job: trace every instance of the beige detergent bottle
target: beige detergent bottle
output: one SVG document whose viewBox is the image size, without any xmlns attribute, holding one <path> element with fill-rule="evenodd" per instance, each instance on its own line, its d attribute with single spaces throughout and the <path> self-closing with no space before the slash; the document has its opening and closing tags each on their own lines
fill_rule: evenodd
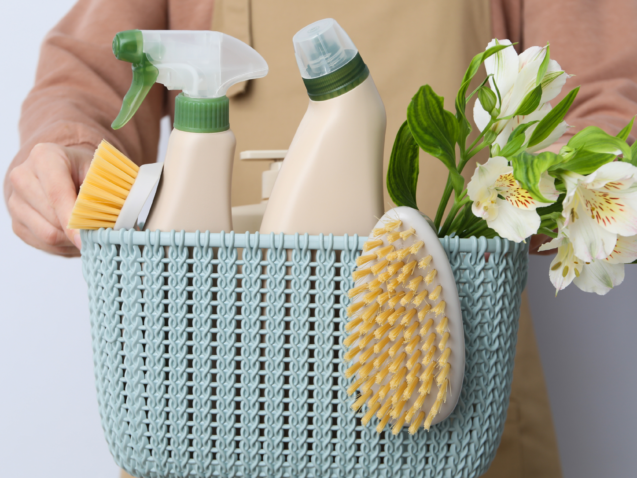
<svg viewBox="0 0 637 478">
<path fill-rule="evenodd" d="M 260 233 L 358 234 L 366 237 L 383 214 L 382 164 L 386 121 L 385 108 L 367 67 L 350 38 L 334 19 L 323 19 L 300 30 L 293 38 L 296 59 L 310 99 L 308 109 L 297 130 L 274 187 L 262 223 Z"/>
<path fill-rule="evenodd" d="M 267 63 L 254 49 L 239 40 L 219 32 L 203 31 L 148 31 L 133 30 L 118 33 L 114 40 L 113 49 L 118 59 L 133 63 L 133 83 L 125 98 L 120 113 L 112 125 L 114 129 L 122 127 L 133 115 L 154 83 L 161 83 L 171 90 L 183 90 L 176 98 L 174 128 L 170 136 L 161 180 L 145 228 L 150 230 L 205 231 L 216 232 L 232 230 L 230 194 L 232 166 L 236 143 L 234 135 L 229 128 L 229 102 L 225 94 L 228 88 L 238 82 L 265 76 L 268 71 Z"/>
</svg>

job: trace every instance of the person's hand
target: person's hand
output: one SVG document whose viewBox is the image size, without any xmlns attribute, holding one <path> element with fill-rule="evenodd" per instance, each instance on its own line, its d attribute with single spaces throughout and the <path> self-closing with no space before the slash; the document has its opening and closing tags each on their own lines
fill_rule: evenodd
<svg viewBox="0 0 637 478">
<path fill-rule="evenodd" d="M 8 209 L 12 219 L 13 232 L 26 243 L 34 247 L 50 253 L 68 257 L 78 256 L 81 245 L 79 231 L 66 229 L 76 198 L 79 187 L 84 179 L 95 149 L 89 145 L 64 147 L 51 143 L 42 143 L 34 146 L 27 159 L 9 172 L 6 187 L 9 191 L 5 194 Z"/>
</svg>

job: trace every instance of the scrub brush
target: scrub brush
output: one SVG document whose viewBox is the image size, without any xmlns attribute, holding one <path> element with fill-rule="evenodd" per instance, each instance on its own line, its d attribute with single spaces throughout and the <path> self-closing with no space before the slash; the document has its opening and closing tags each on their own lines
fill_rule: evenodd
<svg viewBox="0 0 637 478">
<path fill-rule="evenodd" d="M 163 163 L 149 164 L 139 167 L 108 142 L 103 140 L 96 150 L 85 179 L 81 186 L 67 227 L 71 229 L 88 229 L 111 228 L 117 229 L 134 227 L 140 212 L 152 190 L 159 180 L 162 172 Z"/>
<path fill-rule="evenodd" d="M 358 396 L 352 407 L 356 411 L 366 404 L 362 423 L 366 426 L 375 414 L 379 422 L 376 429 L 379 434 L 391 421 L 394 436 L 406 425 L 412 435 L 422 426 L 427 430 L 450 415 L 459 397 L 464 374 L 464 336 L 460 303 L 452 270 L 445 252 L 434 230 L 417 210 L 405 206 L 388 211 L 377 224 L 357 261 L 357 269 L 353 274 L 355 285 L 348 294 L 353 301 L 346 312 L 350 320 L 344 328 L 349 334 L 344 340 L 346 361 L 351 362 L 345 376 L 357 378 L 347 391 L 351 395 L 358 391 Z"/>
</svg>

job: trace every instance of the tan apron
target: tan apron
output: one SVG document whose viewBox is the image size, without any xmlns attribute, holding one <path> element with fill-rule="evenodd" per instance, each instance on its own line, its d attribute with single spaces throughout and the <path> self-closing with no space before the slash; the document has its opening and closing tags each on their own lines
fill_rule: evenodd
<svg viewBox="0 0 637 478">
<path fill-rule="evenodd" d="M 445 100 L 446 108 L 453 111 L 454 98 L 463 74 L 471 58 L 485 47 L 491 37 L 489 0 L 460 1 L 456 0 L 322 0 L 318 1 L 284 0 L 216 0 L 212 27 L 252 45 L 268 62 L 271 71 L 265 78 L 237 85 L 230 90 L 230 123 L 238 141 L 233 174 L 232 196 L 233 206 L 260 202 L 261 172 L 268 168 L 267 164 L 238 162 L 239 151 L 255 149 L 287 149 L 307 107 L 308 98 L 295 61 L 291 38 L 299 29 L 321 18 L 332 17 L 347 31 L 367 64 L 385 104 L 388 119 L 385 153 L 387 162 L 397 129 L 405 119 L 407 105 L 420 86 L 428 82 Z M 526 295 L 523 299 L 511 400 L 504 432 L 496 458 L 485 477 L 494 478 L 540 477 L 556 478 L 561 476 L 559 459 L 548 400 Z M 438 160 L 422 154 L 418 192 L 420 210 L 433 217 L 446 182 L 446 170 Z M 475 166 L 467 165 L 465 177 L 471 177 Z M 386 209 L 393 207 L 386 196 Z"/>
</svg>

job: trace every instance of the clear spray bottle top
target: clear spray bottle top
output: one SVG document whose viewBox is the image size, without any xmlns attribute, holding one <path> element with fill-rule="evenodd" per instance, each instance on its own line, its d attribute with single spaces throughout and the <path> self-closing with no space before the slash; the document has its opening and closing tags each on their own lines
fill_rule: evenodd
<svg viewBox="0 0 637 478">
<path fill-rule="evenodd" d="M 132 118 L 154 83 L 161 83 L 171 90 L 183 90 L 176 100 L 175 117 L 175 128 L 195 132 L 215 132 L 229 129 L 227 89 L 235 83 L 265 76 L 268 72 L 268 66 L 263 57 L 248 45 L 226 34 L 211 31 L 141 30 L 130 30 L 116 34 L 113 43 L 113 52 L 118 59 L 132 63 L 133 81 L 125 97 L 119 114 L 111 126 L 115 129 L 121 128 Z"/>
</svg>

